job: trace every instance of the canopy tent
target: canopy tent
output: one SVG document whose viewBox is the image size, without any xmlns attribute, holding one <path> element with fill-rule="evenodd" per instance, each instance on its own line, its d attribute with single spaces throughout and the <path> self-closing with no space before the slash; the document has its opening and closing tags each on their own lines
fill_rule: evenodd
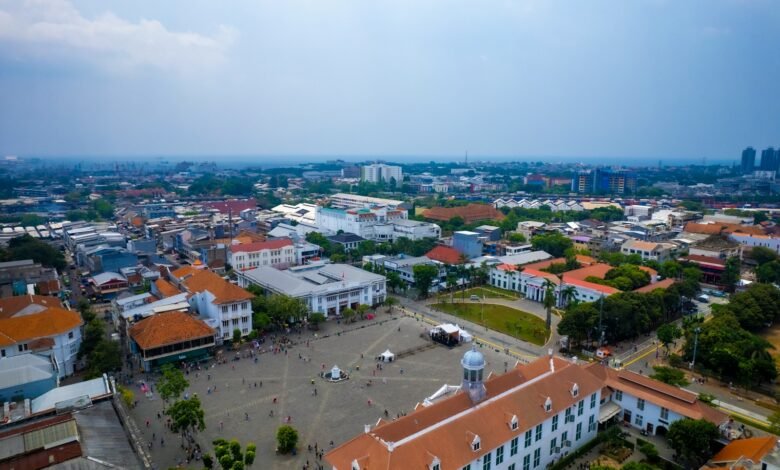
<svg viewBox="0 0 780 470">
<path fill-rule="evenodd" d="M 377 357 L 377 360 L 384 362 L 393 362 L 395 358 L 395 354 L 394 354 L 388 349 Z"/>
</svg>

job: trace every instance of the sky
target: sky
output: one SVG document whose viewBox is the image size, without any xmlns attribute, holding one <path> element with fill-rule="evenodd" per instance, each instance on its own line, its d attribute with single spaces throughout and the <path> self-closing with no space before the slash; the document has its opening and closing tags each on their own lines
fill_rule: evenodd
<svg viewBox="0 0 780 470">
<path fill-rule="evenodd" d="M 737 159 L 744 147 L 780 146 L 780 2 L 776 0 L 516 0 L 239 0 L 219 1 L 185 0 L 0 0 L 0 155 L 141 156 L 285 156 L 463 156 L 548 156 L 665 159 L 686 158 Z"/>
</svg>

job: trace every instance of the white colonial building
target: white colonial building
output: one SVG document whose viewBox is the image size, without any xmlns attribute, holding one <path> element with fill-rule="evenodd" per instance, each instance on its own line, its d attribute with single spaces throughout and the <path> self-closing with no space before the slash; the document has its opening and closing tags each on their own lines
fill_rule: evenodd
<svg viewBox="0 0 780 470">
<path fill-rule="evenodd" d="M 337 233 L 341 231 L 354 234 L 368 240 L 381 241 L 392 241 L 398 238 L 405 237 L 414 240 L 430 237 L 438 238 L 441 232 L 440 227 L 432 223 L 410 220 L 408 218 L 406 210 L 382 205 L 374 205 L 366 207 L 342 209 L 319 207 L 316 214 L 316 225 L 323 232 Z"/>
<path fill-rule="evenodd" d="M 282 271 L 271 267 L 262 267 L 237 273 L 239 286 L 257 285 L 270 294 L 280 294 L 298 298 L 305 302 L 311 312 L 319 312 L 329 316 L 340 315 L 341 311 L 348 307 L 354 310 L 361 304 L 376 305 L 383 303 L 387 294 L 385 277 L 345 264 L 324 264 L 321 263 L 295 267 Z"/>
<path fill-rule="evenodd" d="M 284 268 L 296 264 L 297 257 L 296 248 L 292 240 L 288 238 L 279 239 L 248 243 L 231 245 L 228 254 L 228 261 L 233 268 L 240 271 L 263 266 L 270 266 Z"/>
<path fill-rule="evenodd" d="M 724 428 L 727 416 L 697 400 L 696 395 L 627 371 L 613 371 L 597 363 L 584 366 L 556 357 L 543 357 L 529 364 L 519 365 L 503 375 L 486 374 L 484 356 L 473 347 L 461 359 L 462 381 L 460 386 L 444 386 L 407 415 L 392 421 L 381 419 L 374 425 L 366 425 L 363 433 L 353 438 L 326 454 L 325 459 L 334 470 L 408 469 L 413 468 L 433 470 L 537 470 L 546 468 L 595 438 L 600 424 L 628 419 L 630 425 L 656 433 L 682 417 L 708 420 Z"/>
</svg>

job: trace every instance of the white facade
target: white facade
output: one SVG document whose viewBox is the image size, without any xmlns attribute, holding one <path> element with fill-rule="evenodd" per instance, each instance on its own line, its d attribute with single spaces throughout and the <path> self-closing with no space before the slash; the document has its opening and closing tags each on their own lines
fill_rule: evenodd
<svg viewBox="0 0 780 470">
<path fill-rule="evenodd" d="M 399 166 L 394 166 L 382 164 L 373 164 L 362 167 L 362 180 L 373 183 L 385 182 L 389 182 L 393 178 L 399 186 L 403 180 L 402 168 Z"/>
<path fill-rule="evenodd" d="M 239 302 L 223 303 L 215 303 L 216 298 L 211 292 L 205 290 L 194 294 L 187 300 L 193 309 L 197 311 L 201 317 L 205 317 L 212 320 L 209 324 L 217 329 L 217 336 L 223 339 L 232 339 L 234 329 L 239 329 L 243 335 L 247 335 L 252 329 L 252 314 L 251 303 L 248 299 Z"/>
<path fill-rule="evenodd" d="M 358 209 L 348 209 L 318 208 L 317 213 L 317 226 L 323 232 L 337 233 L 341 231 L 355 234 L 368 240 L 381 241 L 390 241 L 403 237 L 416 240 L 428 237 L 439 238 L 441 231 L 440 227 L 432 223 L 408 220 L 407 212 L 402 209 L 392 209 L 382 206 L 374 206 Z"/>
<path fill-rule="evenodd" d="M 757 246 L 768 248 L 780 254 L 780 238 L 763 235 L 754 235 L 738 233 L 731 233 L 728 237 L 744 246 L 756 247 Z"/>
<path fill-rule="evenodd" d="M 244 245 L 233 245 L 228 252 L 228 261 L 233 268 L 239 270 L 244 270 L 264 266 L 271 266 L 284 268 L 296 264 L 296 250 L 291 240 L 284 243 L 275 243 L 275 241 L 268 242 L 251 243 Z"/>
<path fill-rule="evenodd" d="M 327 316 L 340 315 L 341 311 L 348 307 L 354 310 L 359 304 L 372 305 L 382 304 L 387 296 L 385 277 L 349 265 L 339 264 L 312 264 L 314 265 L 301 266 L 282 271 L 268 267 L 260 268 L 238 273 L 238 282 L 240 286 L 257 285 L 272 294 L 282 294 L 301 299 L 308 307 L 311 312 L 320 312 Z"/>
<path fill-rule="evenodd" d="M 625 255 L 637 254 L 641 256 L 642 260 L 647 261 L 649 260 L 654 261 L 663 262 L 671 259 L 678 246 L 670 243 L 662 243 L 648 242 L 632 240 L 627 240 L 621 247 L 621 252 Z"/>
<path fill-rule="evenodd" d="M 403 204 L 403 201 L 352 194 L 342 193 L 337 193 L 329 197 L 330 202 L 333 207 L 342 208 L 361 208 L 373 205 L 377 205 L 386 206 L 394 209 Z"/>
<path fill-rule="evenodd" d="M 78 326 L 70 330 L 50 337 L 48 337 L 54 341 L 54 345 L 49 349 L 42 349 L 34 351 L 30 350 L 30 344 L 41 338 L 32 339 L 5 346 L 0 349 L 0 360 L 4 357 L 12 357 L 24 354 L 29 354 L 33 352 L 39 354 L 52 356 L 57 365 L 59 378 L 63 378 L 71 375 L 75 372 L 75 366 L 82 337 L 81 332 L 81 327 Z"/>
</svg>

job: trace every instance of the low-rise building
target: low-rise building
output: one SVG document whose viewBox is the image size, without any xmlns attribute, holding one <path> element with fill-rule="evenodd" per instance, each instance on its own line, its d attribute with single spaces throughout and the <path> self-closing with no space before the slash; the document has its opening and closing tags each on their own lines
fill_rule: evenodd
<svg viewBox="0 0 780 470">
<path fill-rule="evenodd" d="M 689 246 L 689 254 L 699 256 L 720 259 L 727 259 L 731 257 L 742 257 L 742 246 L 738 243 L 721 235 L 711 235 L 705 239 L 694 243 Z"/>
<path fill-rule="evenodd" d="M 33 354 L 23 354 L 0 359 L 0 403 L 13 402 L 28 399 L 33 399 L 55 388 L 59 383 L 56 363 L 50 357 Z"/>
<path fill-rule="evenodd" d="M 344 264 L 324 264 L 320 263 L 280 270 L 270 267 L 262 267 L 238 273 L 237 278 L 240 286 L 257 285 L 270 295 L 279 294 L 301 299 L 308 307 L 311 312 L 318 312 L 330 316 L 337 316 L 347 307 L 355 309 L 361 304 L 376 305 L 383 303 L 387 294 L 385 276 L 375 274 L 353 266 Z"/>
<path fill-rule="evenodd" d="M 643 261 L 652 261 L 663 262 L 671 259 L 676 255 L 677 245 L 672 243 L 649 242 L 630 239 L 626 241 L 621 247 L 621 252 L 625 255 L 630 255 L 637 254 L 641 257 Z"/>
<path fill-rule="evenodd" d="M 33 353 L 50 357 L 56 365 L 58 377 L 70 376 L 75 372 L 76 358 L 81 342 L 81 328 L 83 321 L 79 313 L 64 309 L 57 299 L 53 297 L 28 295 L 0 299 L 0 360 L 9 357 Z"/>
<path fill-rule="evenodd" d="M 188 302 L 192 307 L 203 319 L 208 318 L 216 322 L 215 327 L 218 331 L 218 342 L 232 338 L 234 330 L 238 329 L 244 337 L 252 331 L 252 317 L 251 300 L 254 296 L 242 288 L 227 281 L 212 271 L 201 269 L 189 269 L 185 267 L 171 273 L 172 279 L 189 294 Z M 256 268 L 246 272 L 251 272 L 262 268 Z"/>
<path fill-rule="evenodd" d="M 178 363 L 182 361 L 195 361 L 208 356 L 215 345 L 215 330 L 199 319 L 189 314 L 178 311 L 154 314 L 137 322 L 131 326 L 128 333 L 131 340 L 131 350 L 143 370 L 149 372 L 169 363 Z"/>
<path fill-rule="evenodd" d="M 43 267 L 40 263 L 36 263 L 31 259 L 26 260 L 10 261 L 0 263 L 0 296 L 5 297 L 16 295 L 21 295 L 29 293 L 30 288 L 41 287 L 45 286 L 47 291 L 51 291 L 52 294 L 56 294 L 59 289 L 59 277 L 56 269 Z"/>
<path fill-rule="evenodd" d="M 271 266 L 281 268 L 285 268 L 296 264 L 296 251 L 292 239 L 275 239 L 266 241 L 241 244 L 232 244 L 228 253 L 228 260 L 233 269 L 240 270 L 245 270 L 263 266 Z"/>
</svg>

